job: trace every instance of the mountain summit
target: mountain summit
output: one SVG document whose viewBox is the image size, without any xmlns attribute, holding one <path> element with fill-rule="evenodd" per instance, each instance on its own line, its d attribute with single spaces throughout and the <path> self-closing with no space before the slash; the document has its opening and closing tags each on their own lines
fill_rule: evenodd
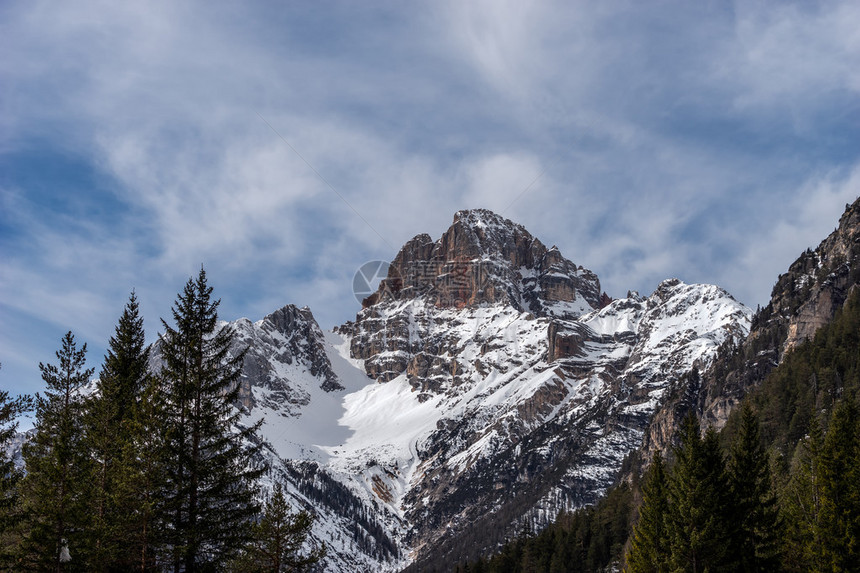
<svg viewBox="0 0 860 573">
<path fill-rule="evenodd" d="M 399 300 L 419 297 L 428 298 L 439 308 L 459 308 L 504 302 L 518 310 L 531 312 L 537 316 L 556 316 L 572 318 L 601 306 L 600 284 L 596 274 L 564 258 L 555 246 L 549 249 L 522 226 L 485 209 L 458 211 L 449 229 L 435 242 L 426 234 L 417 235 L 403 246 L 389 267 L 388 277 L 381 283 L 378 291 L 366 299 L 363 306 L 368 307 L 388 298 Z"/>
</svg>

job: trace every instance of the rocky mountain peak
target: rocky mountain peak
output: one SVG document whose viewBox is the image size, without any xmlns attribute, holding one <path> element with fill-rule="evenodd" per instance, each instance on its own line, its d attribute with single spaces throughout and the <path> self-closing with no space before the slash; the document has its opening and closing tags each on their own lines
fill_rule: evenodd
<svg viewBox="0 0 860 573">
<path fill-rule="evenodd" d="M 421 298 L 430 301 L 438 308 L 473 308 L 485 304 L 503 304 L 541 316 L 557 316 L 571 318 L 600 307 L 607 300 L 601 297 L 599 280 L 594 273 L 566 259 L 556 247 L 549 249 L 522 226 L 486 209 L 459 210 L 447 231 L 435 243 L 428 234 L 419 234 L 404 245 L 390 265 L 387 277 L 376 292 L 363 302 L 364 309 L 383 303 Z"/>
</svg>

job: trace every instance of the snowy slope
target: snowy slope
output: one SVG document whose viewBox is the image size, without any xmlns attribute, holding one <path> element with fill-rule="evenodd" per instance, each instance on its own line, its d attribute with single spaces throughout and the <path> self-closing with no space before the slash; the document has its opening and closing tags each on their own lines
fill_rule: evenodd
<svg viewBox="0 0 860 573">
<path fill-rule="evenodd" d="M 374 314 L 410 324 L 407 362 L 426 361 L 443 367 L 416 376 L 412 367 L 384 383 L 370 385 L 344 397 L 345 415 L 339 420 L 354 432 L 343 444 L 329 450 L 331 470 L 350 476 L 351 487 L 362 488 L 403 518 L 410 550 L 432 547 L 460 530 L 454 524 L 470 524 L 475 515 L 496 511 L 506 503 L 505 497 L 528 489 L 530 481 L 540 481 L 542 473 L 563 471 L 561 479 L 539 495 L 530 516 L 538 527 L 562 508 L 572 508 L 591 500 L 609 485 L 624 456 L 639 445 L 648 418 L 672 383 L 696 365 L 703 369 L 726 338 L 741 339 L 748 331 L 750 312 L 718 287 L 666 281 L 648 298 L 633 296 L 569 321 L 535 316 L 503 304 L 461 309 L 440 309 L 427 300 L 395 301 Z M 571 355 L 550 356 L 550 330 L 557 337 L 571 336 L 578 341 Z M 488 469 L 508 466 L 510 477 Z M 570 445 L 569 435 L 577 435 L 575 447 Z"/>
</svg>

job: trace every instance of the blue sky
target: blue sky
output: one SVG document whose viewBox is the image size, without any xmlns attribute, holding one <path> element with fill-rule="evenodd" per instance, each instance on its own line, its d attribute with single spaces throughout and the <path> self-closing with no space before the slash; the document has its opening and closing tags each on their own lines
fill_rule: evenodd
<svg viewBox="0 0 860 573">
<path fill-rule="evenodd" d="M 139 295 L 150 341 L 186 280 L 203 264 L 222 303 L 221 317 L 257 319 L 287 303 L 310 306 L 324 328 L 352 318 L 359 307 L 351 293 L 352 275 L 365 260 L 391 259 L 400 245 L 422 231 L 438 238 L 459 208 L 486 207 L 502 213 L 600 276 L 604 289 L 615 298 L 632 289 L 649 294 L 664 277 L 720 284 L 749 306 L 765 303 L 777 275 L 805 248 L 814 246 L 832 230 L 846 203 L 860 196 L 860 5 L 856 2 L 447 2 L 147 2 L 51 2 L 6 0 L 0 6 L 0 332 L 0 386 L 19 392 L 40 390 L 38 361 L 51 361 L 65 330 L 89 345 L 90 364 L 96 368 L 131 289 Z"/>
</svg>

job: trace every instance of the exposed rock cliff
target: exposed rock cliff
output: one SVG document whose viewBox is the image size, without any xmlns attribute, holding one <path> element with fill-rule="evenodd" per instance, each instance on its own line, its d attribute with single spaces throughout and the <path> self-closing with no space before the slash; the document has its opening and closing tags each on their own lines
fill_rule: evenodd
<svg viewBox="0 0 860 573">
<path fill-rule="evenodd" d="M 687 387 L 669 400 L 656 412 L 644 440 L 646 456 L 656 449 L 665 450 L 687 411 L 694 410 L 703 418 L 704 424 L 722 428 L 732 410 L 749 390 L 759 384 L 780 362 L 785 353 L 814 334 L 820 327 L 828 323 L 846 300 L 848 292 L 860 282 L 860 198 L 846 208 L 836 229 L 813 250 L 806 250 L 776 281 L 769 304 L 757 312 L 753 319 L 750 334 L 739 346 L 725 345 L 711 368 L 703 372 L 700 379 L 686 381 Z"/>
<path fill-rule="evenodd" d="M 408 370 L 413 376 L 424 377 L 429 372 L 433 378 L 448 373 L 456 377 L 457 367 L 443 340 L 437 345 L 427 343 L 421 334 L 431 326 L 424 321 L 428 315 L 404 310 L 411 301 L 420 300 L 438 309 L 464 309 L 498 304 L 539 317 L 574 319 L 583 313 L 605 306 L 610 299 L 605 294 L 601 295 L 599 280 L 594 273 L 565 259 L 555 247 L 548 249 L 521 226 L 487 210 L 478 209 L 457 212 L 450 228 L 435 242 L 426 234 L 419 235 L 406 243 L 389 266 L 388 277 L 381 282 L 378 290 L 365 300 L 354 324 L 346 325 L 343 331 L 351 329 L 352 356 L 365 361 L 368 376 L 385 382 Z"/>
</svg>

